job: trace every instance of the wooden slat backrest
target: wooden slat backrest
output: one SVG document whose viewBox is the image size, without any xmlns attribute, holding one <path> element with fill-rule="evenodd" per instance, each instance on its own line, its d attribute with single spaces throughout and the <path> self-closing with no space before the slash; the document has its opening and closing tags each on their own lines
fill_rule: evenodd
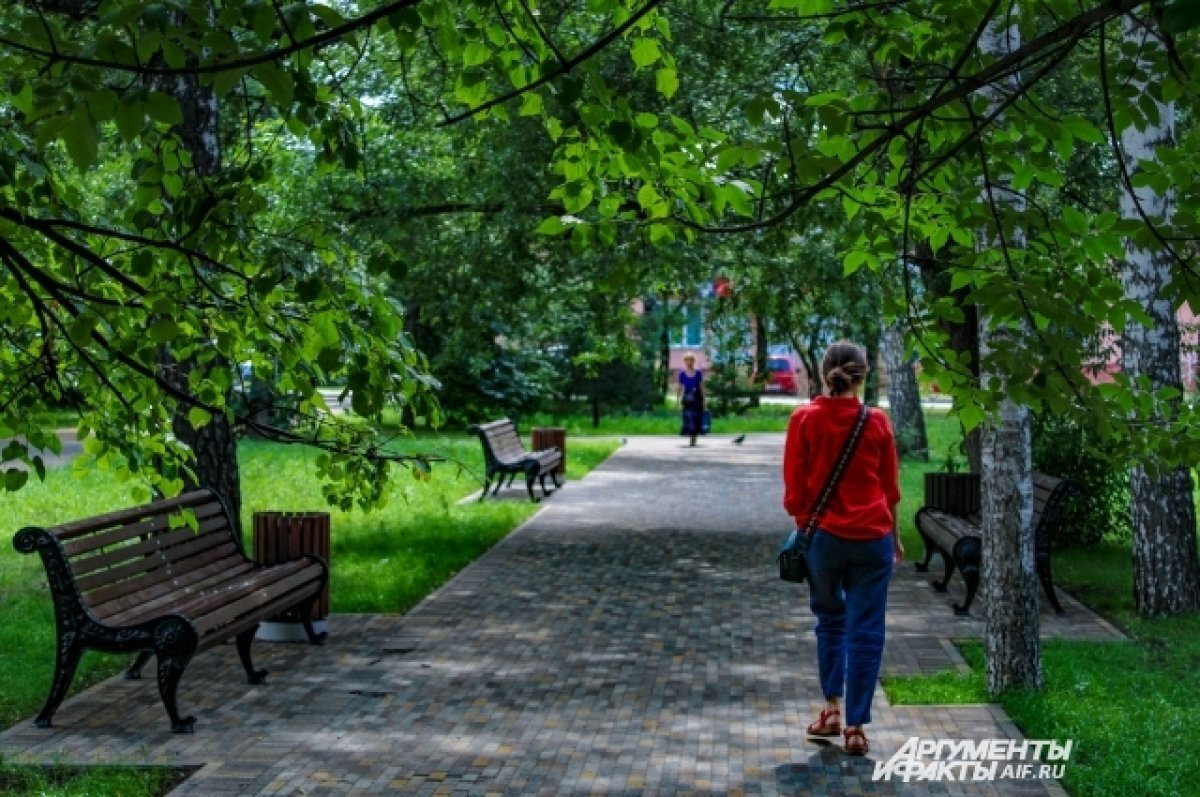
<svg viewBox="0 0 1200 797">
<path fill-rule="evenodd" d="M 1033 504 L 1032 525 L 1036 529 L 1043 521 L 1047 508 L 1061 500 L 1061 495 L 1057 494 L 1064 480 L 1036 472 L 1033 475 Z M 966 519 L 977 525 L 981 525 L 981 515 L 977 513 L 970 516 Z"/>
<path fill-rule="evenodd" d="M 224 504 L 209 491 L 201 490 L 150 504 L 58 526 L 45 530 L 59 541 L 76 589 L 89 609 L 106 614 L 121 610 L 132 600 L 151 598 L 163 593 L 163 584 L 169 584 L 192 571 L 211 566 L 229 568 L 244 560 L 232 529 Z M 193 516 L 196 528 L 186 523 L 185 512 Z"/>
<path fill-rule="evenodd" d="M 84 554 L 167 529 L 173 520 L 178 524 L 179 510 L 169 510 L 153 514 L 140 520 L 134 520 L 111 527 L 102 527 L 76 536 L 72 539 L 62 544 L 63 552 L 74 561 Z M 192 512 L 199 523 L 213 517 L 225 517 L 224 505 L 214 499 L 210 501 L 185 508 Z M 51 529 L 52 534 L 56 531 Z"/>
<path fill-rule="evenodd" d="M 173 547 L 191 540 L 217 532 L 228 535 L 228 522 L 223 516 L 203 520 L 196 531 L 189 527 L 169 529 L 164 527 L 130 540 L 126 544 L 107 547 L 89 555 L 71 557 L 71 568 L 77 580 L 92 573 L 111 570 L 123 563 L 138 563 L 148 569 L 154 565 L 150 557 L 155 554 L 168 555 Z"/>
<path fill-rule="evenodd" d="M 485 441 L 493 457 L 503 463 L 510 463 L 527 458 L 529 454 L 523 446 L 517 433 L 515 425 L 511 420 L 504 419 L 476 426 Z"/>
<path fill-rule="evenodd" d="M 213 494 L 206 490 L 198 490 L 143 506 L 118 511 L 61 525 L 46 530 L 62 543 L 104 528 L 126 525 L 151 515 L 166 514 L 213 501 Z"/>
<path fill-rule="evenodd" d="M 135 593 L 159 583 L 172 580 L 179 574 L 219 561 L 234 561 L 241 556 L 240 551 L 227 534 L 209 534 L 174 546 L 166 551 L 170 557 L 158 555 L 147 557 L 149 565 L 137 562 L 125 564 L 107 571 L 77 579 L 77 585 L 88 606 L 99 605 L 115 598 Z"/>
<path fill-rule="evenodd" d="M 1033 476 L 1034 498 L 1034 507 L 1033 526 L 1037 526 L 1041 523 L 1047 509 L 1053 501 L 1057 500 L 1056 493 L 1064 480 L 1058 478 L 1034 472 Z"/>
</svg>

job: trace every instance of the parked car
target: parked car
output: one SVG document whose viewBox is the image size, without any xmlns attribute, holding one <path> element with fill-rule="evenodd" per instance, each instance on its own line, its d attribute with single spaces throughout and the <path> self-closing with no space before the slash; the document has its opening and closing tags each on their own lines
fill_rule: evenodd
<svg viewBox="0 0 1200 797">
<path fill-rule="evenodd" d="M 778 393 L 790 395 L 798 395 L 800 388 L 800 380 L 797 366 L 790 357 L 772 356 L 767 359 L 767 373 L 763 385 L 763 393 Z"/>
</svg>

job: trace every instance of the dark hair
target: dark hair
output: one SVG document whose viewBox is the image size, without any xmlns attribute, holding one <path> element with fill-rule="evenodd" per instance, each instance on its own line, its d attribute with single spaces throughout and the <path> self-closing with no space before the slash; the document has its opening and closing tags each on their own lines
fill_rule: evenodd
<svg viewBox="0 0 1200 797">
<path fill-rule="evenodd" d="M 868 369 L 866 353 L 862 347 L 852 342 L 843 340 L 832 344 L 825 352 L 821 369 L 823 378 L 833 394 L 837 395 L 845 393 L 859 384 L 864 380 Z"/>
</svg>

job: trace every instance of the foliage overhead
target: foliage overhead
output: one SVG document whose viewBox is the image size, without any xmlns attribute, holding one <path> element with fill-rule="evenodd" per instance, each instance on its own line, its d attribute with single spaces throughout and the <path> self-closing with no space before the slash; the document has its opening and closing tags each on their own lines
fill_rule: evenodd
<svg viewBox="0 0 1200 797">
<path fill-rule="evenodd" d="M 1186 2 L 1048 0 L 1019 6 L 991 0 L 775 0 L 762 4 L 604 0 L 569 2 L 415 0 L 274 4 L 248 0 L 24 0 L 0 11 L 0 277 L 0 438 L 21 435 L 34 450 L 57 446 L 40 410 L 66 401 L 79 407 L 88 450 L 123 473 L 149 475 L 158 457 L 187 457 L 168 433 L 177 406 L 197 421 L 231 410 L 237 363 L 249 360 L 300 399 L 301 425 L 261 431 L 325 446 L 334 500 L 376 501 L 389 454 L 369 427 L 321 414 L 315 385 L 344 378 L 358 412 L 370 418 L 390 402 L 433 418 L 433 381 L 413 337 L 508 333 L 516 313 L 470 328 L 471 310 L 552 294 L 571 277 L 579 290 L 553 311 L 581 312 L 589 293 L 673 290 L 697 262 L 671 253 L 699 245 L 743 270 L 749 283 L 807 274 L 804 240 L 841 252 L 843 272 L 874 273 L 925 348 L 925 366 L 956 393 L 960 418 L 974 426 L 996 402 L 991 385 L 974 385 L 968 363 L 949 357 L 934 321 L 960 313 L 954 303 L 930 299 L 909 277 L 918 242 L 927 242 L 953 288 L 965 290 L 998 325 L 1027 321 L 1028 335 L 990 354 L 1022 402 L 1100 419 L 1100 432 L 1171 461 L 1200 427 L 1184 409 L 1165 431 L 1137 422 L 1174 397 L 1122 382 L 1096 389 L 1083 376 L 1082 344 L 1142 313 L 1123 299 L 1111 266 L 1126 238 L 1171 250 L 1179 267 L 1171 301 L 1196 300 L 1195 243 L 1200 225 L 1199 132 L 1185 124 L 1173 147 L 1132 175 L 1118 169 L 1119 131 L 1150 119 L 1158 106 L 1127 89 L 1130 69 L 1152 69 L 1155 97 L 1194 120 L 1198 86 L 1196 5 Z M 216 173 L 199 176 L 178 133 L 188 121 L 170 86 L 189 81 L 213 93 L 219 105 L 223 160 Z M 1102 190 L 1077 191 L 1076 173 L 1173 189 L 1174 220 L 1120 221 Z M 483 274 L 464 261 L 432 302 L 420 296 L 423 277 L 440 275 L 437 219 L 458 218 L 440 254 L 460 250 L 470 230 L 490 265 Z M 1116 21 L 1130 11 L 1147 17 L 1146 35 L 1168 43 L 1148 65 L 1119 40 Z M 782 266 L 774 273 L 708 234 L 777 230 L 764 244 Z M 1022 45 L 1001 59 L 981 55 L 976 45 L 983 28 L 1001 18 L 1020 29 Z M 164 345 L 197 363 L 183 389 L 165 382 L 156 367 Z M 990 112 L 981 90 L 1017 75 L 1020 87 Z M 1100 98 L 1103 112 L 1065 102 L 1073 85 Z M 1028 248 L 982 247 L 978 231 L 1004 242 L 1020 229 Z M 526 179 L 506 195 L 498 190 L 523 153 Z M 4 462 L 41 462 L 19 441 L 3 451 Z M 511 340 L 543 342 L 556 336 L 527 323 Z M 496 232 L 535 214 L 515 240 Z M 1025 195 L 1017 206 L 992 200 L 1003 191 Z M 454 313 L 444 299 L 456 287 L 465 295 Z M 25 472 L 12 467 L 6 485 L 19 488 Z M 528 265 L 539 252 L 550 256 L 546 268 Z M 398 205 L 408 223 L 389 226 Z"/>
</svg>

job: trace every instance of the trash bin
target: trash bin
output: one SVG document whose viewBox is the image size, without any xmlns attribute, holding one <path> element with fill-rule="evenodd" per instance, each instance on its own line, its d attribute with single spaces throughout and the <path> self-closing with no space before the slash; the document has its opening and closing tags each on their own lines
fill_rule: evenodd
<svg viewBox="0 0 1200 797">
<path fill-rule="evenodd" d="M 328 565 L 330 560 L 330 514 L 325 512 L 268 512 L 254 512 L 253 519 L 254 559 L 263 564 L 276 564 L 297 558 L 305 553 L 320 556 Z M 269 641 L 308 641 L 298 613 L 292 609 L 261 624 L 256 638 Z M 315 631 L 319 634 L 327 631 L 327 621 L 330 611 L 329 585 L 327 581 L 321 593 L 315 598 L 312 617 Z"/>
<path fill-rule="evenodd" d="M 565 479 L 566 461 L 566 429 L 562 427 L 534 427 L 531 432 L 531 446 L 534 451 L 555 447 L 559 448 L 563 455 L 562 460 L 554 472 Z"/>
</svg>

